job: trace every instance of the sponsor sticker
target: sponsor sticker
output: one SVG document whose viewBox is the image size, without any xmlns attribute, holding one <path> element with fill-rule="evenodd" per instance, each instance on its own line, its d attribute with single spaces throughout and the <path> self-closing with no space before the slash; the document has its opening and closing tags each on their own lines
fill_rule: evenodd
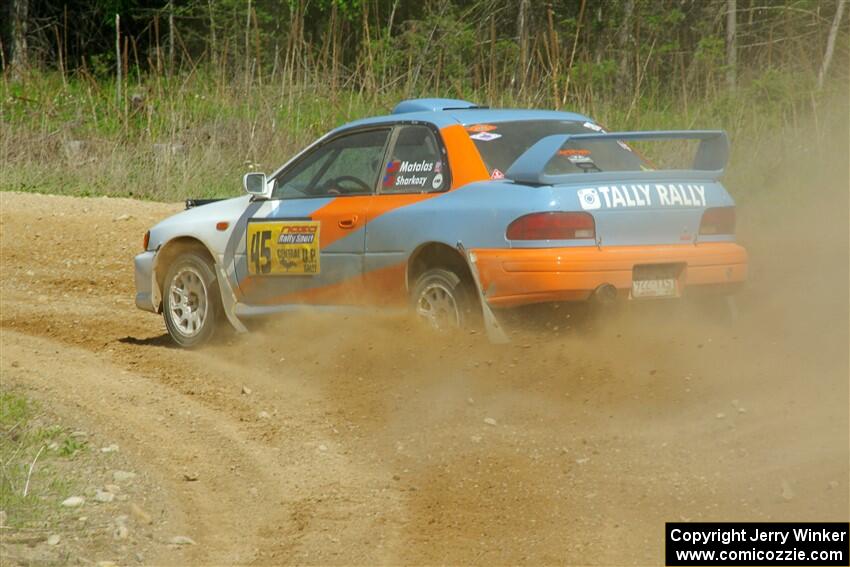
<svg viewBox="0 0 850 567">
<path fill-rule="evenodd" d="M 434 176 L 431 183 L 432 188 L 436 190 L 436 189 L 440 188 L 443 182 L 443 177 L 441 173 L 438 173 L 434 175 Z"/>
<path fill-rule="evenodd" d="M 573 164 L 577 164 L 588 163 L 592 165 L 593 161 L 590 156 L 591 152 L 585 149 L 565 149 L 558 151 L 558 155 L 565 157 Z"/>
<path fill-rule="evenodd" d="M 584 188 L 577 191 L 581 207 L 585 210 L 595 210 L 601 208 L 601 203 L 598 192 L 595 188 Z"/>
<path fill-rule="evenodd" d="M 705 207 L 707 203 L 705 185 L 697 184 L 650 184 L 608 185 L 579 189 L 577 193 L 579 198 L 580 205 L 586 210 L 605 208 L 609 209 L 651 207 Z"/>
<path fill-rule="evenodd" d="M 583 127 L 594 131 L 600 133 L 605 133 L 605 131 L 602 127 L 597 124 L 588 121 L 583 123 Z"/>
<path fill-rule="evenodd" d="M 590 150 L 584 149 L 563 149 L 558 151 L 558 155 L 568 157 L 578 155 L 584 156 L 588 156 L 591 154 Z"/>
<path fill-rule="evenodd" d="M 491 141 L 500 138 L 502 134 L 498 134 L 490 132 L 481 132 L 476 134 L 471 135 L 470 138 L 480 141 Z"/>
<path fill-rule="evenodd" d="M 465 127 L 468 131 L 476 133 L 486 132 L 490 132 L 497 129 L 497 126 L 490 124 L 476 124 Z"/>
<path fill-rule="evenodd" d="M 490 178 L 494 180 L 500 180 L 505 178 L 505 176 L 503 172 L 502 172 L 498 169 L 494 169 L 491 173 Z"/>
<path fill-rule="evenodd" d="M 249 274 L 258 276 L 273 275 L 315 275 L 320 273 L 320 259 L 319 243 L 320 223 L 316 221 L 251 221 L 248 225 L 246 242 L 248 267 Z"/>
</svg>

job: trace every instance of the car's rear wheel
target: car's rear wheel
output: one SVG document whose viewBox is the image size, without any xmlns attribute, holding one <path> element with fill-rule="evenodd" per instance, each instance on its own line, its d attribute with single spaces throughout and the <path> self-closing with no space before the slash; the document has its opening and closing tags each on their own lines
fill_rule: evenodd
<svg viewBox="0 0 850 567">
<path fill-rule="evenodd" d="M 191 348 L 199 346 L 213 338 L 221 312 L 219 290 L 215 274 L 208 260 L 196 253 L 188 252 L 175 258 L 167 271 L 163 287 L 163 314 L 169 335 L 180 347 Z"/>
<path fill-rule="evenodd" d="M 441 268 L 433 268 L 424 272 L 417 280 L 412 293 L 412 302 L 414 310 L 418 318 L 436 330 L 443 331 L 454 328 L 463 328 L 469 326 L 474 317 L 476 303 L 471 286 L 454 272 Z"/>
</svg>

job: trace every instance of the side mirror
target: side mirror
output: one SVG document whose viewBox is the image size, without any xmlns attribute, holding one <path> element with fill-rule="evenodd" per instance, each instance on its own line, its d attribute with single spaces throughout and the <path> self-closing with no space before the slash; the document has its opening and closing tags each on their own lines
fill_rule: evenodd
<svg viewBox="0 0 850 567">
<path fill-rule="evenodd" d="M 265 173 L 259 173 L 253 172 L 251 173 L 246 173 L 243 177 L 243 188 L 248 194 L 259 197 L 267 197 L 266 190 L 267 181 Z"/>
</svg>

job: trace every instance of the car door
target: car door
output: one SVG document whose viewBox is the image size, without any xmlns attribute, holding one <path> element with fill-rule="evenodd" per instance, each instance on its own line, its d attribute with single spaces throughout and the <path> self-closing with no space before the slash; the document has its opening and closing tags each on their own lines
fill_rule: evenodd
<svg viewBox="0 0 850 567">
<path fill-rule="evenodd" d="M 404 293 L 406 261 L 410 253 L 420 242 L 424 232 L 437 229 L 440 221 L 427 204 L 423 203 L 447 191 L 451 185 L 447 153 L 437 130 L 428 124 L 399 124 L 394 130 L 383 168 L 383 177 L 368 212 L 369 222 L 366 232 L 366 248 L 364 260 L 365 283 L 367 295 L 379 295 L 382 302 L 406 300 Z"/>
<path fill-rule="evenodd" d="M 362 278 L 366 215 L 378 183 L 391 128 L 381 127 L 347 132 L 331 138 L 311 150 L 272 179 L 272 198 L 260 204 L 247 220 L 241 258 L 237 257 L 236 271 L 243 302 L 256 305 L 291 304 L 348 304 L 357 302 Z"/>
</svg>

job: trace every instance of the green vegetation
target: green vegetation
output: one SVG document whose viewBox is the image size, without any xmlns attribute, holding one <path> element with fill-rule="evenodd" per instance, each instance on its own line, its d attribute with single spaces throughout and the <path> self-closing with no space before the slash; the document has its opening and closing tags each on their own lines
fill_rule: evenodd
<svg viewBox="0 0 850 567">
<path fill-rule="evenodd" d="M 347 120 L 388 112 L 399 100 L 422 96 L 457 97 L 496 107 L 560 108 L 584 112 L 611 129 L 721 128 L 730 132 L 734 150 L 727 179 L 739 197 L 762 190 L 769 181 L 746 166 L 802 160 L 813 164 L 826 140 L 846 140 L 848 101 L 848 20 L 835 18 L 840 0 L 715 1 L 683 3 L 677 0 L 565 1 L 549 5 L 523 0 L 446 0 L 418 3 L 383 0 L 193 1 L 172 9 L 164 2 L 118 1 L 70 4 L 79 30 L 46 4 L 34 3 L 46 24 L 30 43 L 29 65 L 6 69 L 0 88 L 0 189 L 82 195 L 109 195 L 164 200 L 239 194 L 241 174 L 249 170 L 272 171 L 308 142 Z M 118 37 L 121 65 L 116 65 L 114 11 L 122 16 Z M 831 36 L 835 47 L 828 73 L 822 72 Z M 730 39 L 726 15 L 731 5 L 737 24 Z M 80 40 L 81 30 L 94 35 L 89 44 Z"/>
<path fill-rule="evenodd" d="M 39 413 L 37 405 L 19 393 L 3 390 L 0 394 L 0 509 L 6 513 L 6 522 L 10 528 L 35 527 L 45 525 L 53 517 L 62 512 L 58 504 L 72 492 L 72 482 L 62 473 L 65 464 L 86 449 L 85 441 L 73 438 L 61 427 L 43 425 L 44 418 Z"/>
</svg>

